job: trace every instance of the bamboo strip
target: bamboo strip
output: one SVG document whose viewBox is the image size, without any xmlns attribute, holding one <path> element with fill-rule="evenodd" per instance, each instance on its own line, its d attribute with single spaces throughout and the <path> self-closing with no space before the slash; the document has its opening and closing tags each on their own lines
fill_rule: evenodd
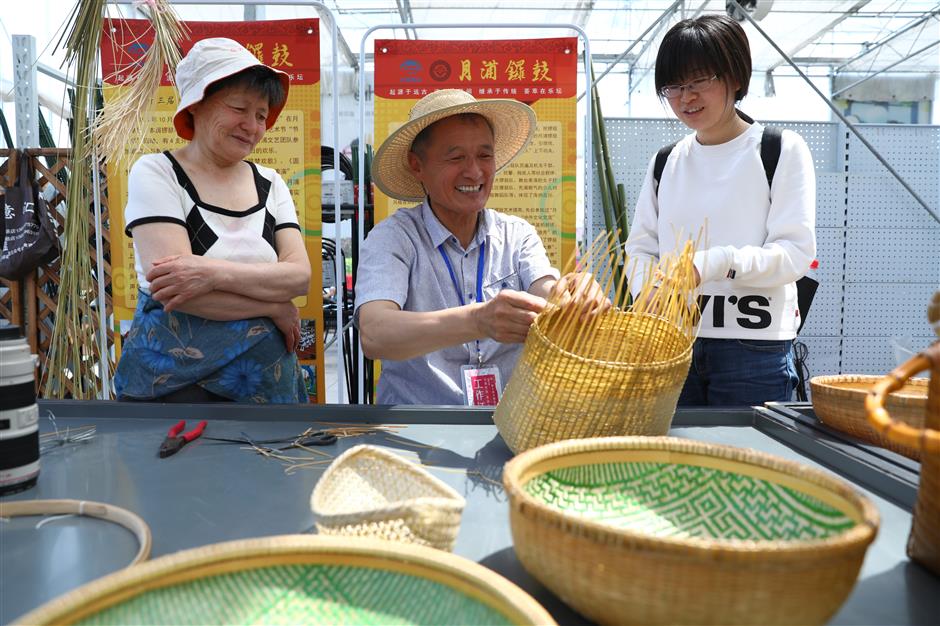
<svg viewBox="0 0 940 626">
<path fill-rule="evenodd" d="M 0 517 L 46 516 L 57 515 L 76 515 L 93 517 L 114 523 L 126 528 L 134 534 L 140 549 L 128 565 L 132 565 L 146 560 L 150 556 L 152 541 L 151 531 L 145 521 L 136 514 L 117 506 L 98 502 L 66 499 L 51 499 L 49 500 L 35 500 L 11 502 L 0 502 Z"/>
</svg>

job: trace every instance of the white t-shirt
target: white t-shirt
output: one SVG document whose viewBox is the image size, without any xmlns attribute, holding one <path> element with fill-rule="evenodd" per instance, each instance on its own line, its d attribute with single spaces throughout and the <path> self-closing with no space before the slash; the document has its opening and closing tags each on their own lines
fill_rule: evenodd
<svg viewBox="0 0 940 626">
<path fill-rule="evenodd" d="M 275 170 L 249 162 L 254 178 L 259 203 L 246 210 L 235 211 L 202 202 L 196 189 L 183 169 L 169 152 L 141 156 L 131 168 L 128 179 L 128 199 L 124 213 L 127 235 L 133 237 L 132 230 L 137 225 L 156 222 L 176 223 L 187 229 L 193 254 L 243 263 L 277 263 L 275 232 L 283 228 L 300 228 L 293 202 L 286 184 Z M 135 268 L 140 289 L 149 289 L 135 243 Z"/>
<path fill-rule="evenodd" d="M 721 145 L 700 145 L 692 133 L 675 145 L 664 167 L 657 196 L 653 179 L 653 158 L 650 162 L 625 250 L 637 267 L 635 276 L 644 276 L 645 268 L 665 254 L 675 253 L 690 237 L 694 240 L 702 233 L 694 263 L 702 278 L 701 293 L 702 320 L 699 337 L 782 340 L 795 338 L 799 322 L 795 281 L 806 273 L 816 254 L 815 223 L 815 175 L 812 157 L 804 140 L 793 131 L 783 130 L 780 156 L 770 191 L 759 153 L 763 126 L 754 122 L 745 133 Z"/>
</svg>

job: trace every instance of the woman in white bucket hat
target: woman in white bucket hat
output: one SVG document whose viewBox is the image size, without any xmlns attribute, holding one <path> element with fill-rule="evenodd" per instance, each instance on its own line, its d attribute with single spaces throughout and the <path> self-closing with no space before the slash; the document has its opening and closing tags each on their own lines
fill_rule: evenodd
<svg viewBox="0 0 940 626">
<path fill-rule="evenodd" d="M 176 69 L 179 105 L 173 121 L 177 134 L 190 142 L 178 150 L 142 156 L 130 170 L 125 218 L 127 235 L 133 237 L 138 287 L 138 304 L 130 332 L 125 338 L 114 382 L 119 399 L 193 402 L 226 400 L 260 402 L 306 402 L 302 375 L 294 352 L 300 337 L 298 310 L 290 300 L 307 293 L 311 271 L 295 209 L 287 185 L 275 171 L 245 160 L 277 120 L 288 96 L 289 76 L 263 64 L 242 45 L 230 39 L 214 38 L 197 41 Z"/>
<path fill-rule="evenodd" d="M 416 207 L 398 210 L 371 231 L 360 252 L 356 297 L 356 318 L 366 356 L 384 360 L 376 398 L 383 404 L 451 404 L 495 405 L 520 353 L 529 327 L 555 285 L 567 285 L 550 263 L 538 234 L 526 220 L 485 208 L 496 174 L 527 147 L 535 131 L 536 119 L 531 107 L 510 99 L 477 100 L 463 90 L 442 90 L 429 94 L 415 104 L 406 123 L 381 144 L 372 169 L 377 187 L 391 197 L 421 203 Z M 595 306 L 606 306 L 606 299 L 599 295 Z"/>
</svg>

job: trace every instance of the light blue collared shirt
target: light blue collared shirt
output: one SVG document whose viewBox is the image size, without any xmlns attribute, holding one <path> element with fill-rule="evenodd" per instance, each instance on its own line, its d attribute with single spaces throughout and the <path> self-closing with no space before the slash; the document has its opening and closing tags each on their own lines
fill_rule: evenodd
<svg viewBox="0 0 940 626">
<path fill-rule="evenodd" d="M 450 260 L 464 303 L 476 302 L 477 270 L 481 243 L 485 243 L 485 251 L 482 292 L 486 302 L 503 289 L 527 291 L 533 282 L 547 276 L 558 278 L 558 271 L 551 266 L 541 240 L 533 227 L 523 219 L 487 209 L 481 212 L 476 233 L 465 250 L 457 238 L 443 226 L 425 201 L 417 207 L 400 209 L 374 227 L 364 242 L 360 254 L 355 292 L 357 321 L 359 307 L 368 302 L 382 300 L 394 301 L 404 311 L 434 311 L 461 306 L 454 284 L 438 249 L 441 243 Z M 462 365 L 478 363 L 477 342 L 456 345 L 405 361 L 383 360 L 376 400 L 382 404 L 428 404 L 465 405 L 460 369 Z M 507 384 L 523 344 L 505 344 L 487 338 L 478 341 L 483 366 L 498 368 L 503 386 Z"/>
</svg>

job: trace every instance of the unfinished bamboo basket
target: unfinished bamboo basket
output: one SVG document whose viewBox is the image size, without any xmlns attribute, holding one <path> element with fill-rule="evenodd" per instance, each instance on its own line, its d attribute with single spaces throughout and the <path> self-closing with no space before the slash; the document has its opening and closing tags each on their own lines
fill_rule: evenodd
<svg viewBox="0 0 940 626">
<path fill-rule="evenodd" d="M 509 624 L 555 624 L 549 614 L 525 592 L 506 579 L 472 561 L 427 547 L 360 538 L 289 535 L 222 543 L 180 552 L 123 570 L 83 586 L 17 619 L 16 624 Z"/>
<path fill-rule="evenodd" d="M 940 342 L 935 342 L 923 352 L 915 356 L 878 381 L 873 387 L 866 399 L 866 407 L 870 423 L 879 434 L 901 445 L 917 449 L 921 452 L 921 470 L 917 501 L 915 505 L 913 522 L 907 548 L 908 555 L 940 576 Z M 901 388 L 913 375 L 931 369 L 924 428 L 917 428 L 897 420 L 885 408 L 886 398 L 890 393 Z"/>
<path fill-rule="evenodd" d="M 316 517 L 316 523 L 319 534 L 360 536 L 425 545 L 442 550 L 452 551 L 458 533 L 465 499 L 451 487 L 425 470 L 389 451 L 370 445 L 359 445 L 350 449 L 335 459 L 320 478 L 311 495 L 311 507 Z"/>
<path fill-rule="evenodd" d="M 503 479 L 510 503 L 510 516 L 515 550 L 525 569 L 574 609 L 602 624 L 822 624 L 835 613 L 853 588 L 867 548 L 876 535 L 879 519 L 875 506 L 846 483 L 824 472 L 752 450 L 666 437 L 619 437 L 557 442 L 522 453 L 506 464 Z"/>
<path fill-rule="evenodd" d="M 692 348 L 698 325 L 693 259 L 694 247 L 690 241 L 678 255 L 665 258 L 647 273 L 632 307 L 613 306 L 605 312 L 584 316 L 584 300 L 577 297 L 594 286 L 606 294 L 613 294 L 615 304 L 630 287 L 627 272 L 630 262 L 617 247 L 599 239 L 575 266 L 576 278 L 567 291 L 554 294 L 531 326 L 522 353 L 494 414 L 494 421 L 507 445 L 516 453 L 551 442 L 575 438 L 620 435 L 663 435 L 667 433 L 691 362 Z"/>
<path fill-rule="evenodd" d="M 814 376 L 810 381 L 814 411 L 819 420 L 830 427 L 872 444 L 885 448 L 919 461 L 921 456 L 919 449 L 897 443 L 881 435 L 869 424 L 865 407 L 865 400 L 871 388 L 881 377 L 869 375 Z M 901 421 L 915 428 L 924 428 L 928 383 L 926 378 L 910 379 L 899 389 L 888 396 L 887 408 L 895 420 Z"/>
</svg>

